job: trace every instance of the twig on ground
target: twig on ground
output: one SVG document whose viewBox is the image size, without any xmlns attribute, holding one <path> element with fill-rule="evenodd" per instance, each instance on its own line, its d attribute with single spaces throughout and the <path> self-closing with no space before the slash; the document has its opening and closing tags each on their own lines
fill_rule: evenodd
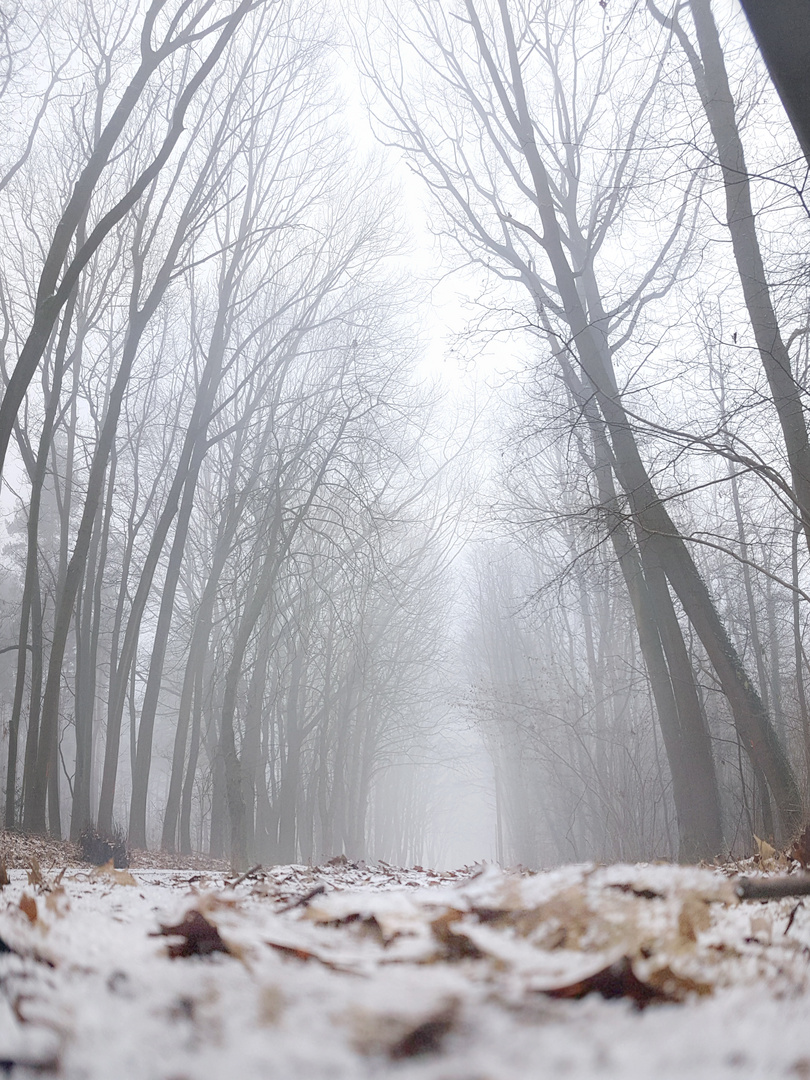
<svg viewBox="0 0 810 1080">
<path fill-rule="evenodd" d="M 262 864 L 256 864 L 256 865 L 231 882 L 230 881 L 226 883 L 229 888 L 234 888 L 249 878 L 262 871 Z"/>
<path fill-rule="evenodd" d="M 326 892 L 326 885 L 320 884 L 302 896 L 290 902 L 279 909 L 279 912 L 284 912 L 292 910 L 296 908 L 305 906 L 315 897 Z"/>
</svg>

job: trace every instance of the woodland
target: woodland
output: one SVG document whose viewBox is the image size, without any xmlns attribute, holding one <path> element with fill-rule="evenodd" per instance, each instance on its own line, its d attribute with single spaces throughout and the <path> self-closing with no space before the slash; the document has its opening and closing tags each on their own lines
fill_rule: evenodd
<svg viewBox="0 0 810 1080">
<path fill-rule="evenodd" d="M 492 857 L 505 866 L 667 858 L 687 863 L 751 854 L 757 838 L 785 848 L 805 823 L 810 802 L 810 482 L 807 162 L 739 7 L 730 0 L 372 0 L 344 5 L 296 0 L 25 0 L 0 11 L 0 228 L 0 513 L 0 707 L 4 829 L 77 840 L 85 829 L 174 855 L 203 852 L 237 867 L 377 858 L 402 866 L 450 858 L 440 827 L 459 787 L 477 784 L 492 821 Z M 436 295 L 445 299 L 453 334 L 437 331 Z M 473 778 L 461 762 L 473 746 L 486 764 Z"/>
</svg>

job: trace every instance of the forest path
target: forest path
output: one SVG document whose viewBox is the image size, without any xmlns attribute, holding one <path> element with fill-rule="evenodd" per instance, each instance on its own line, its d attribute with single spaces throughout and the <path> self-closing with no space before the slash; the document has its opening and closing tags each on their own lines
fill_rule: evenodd
<svg viewBox="0 0 810 1080">
<path fill-rule="evenodd" d="M 0 1062 L 16 1076 L 174 1080 L 376 1078 L 443 1080 L 516 1080 L 528 1077 L 810 1077 L 810 913 L 802 901 L 738 902 L 729 877 L 721 871 L 665 865 L 572 866 L 537 874 L 505 873 L 490 866 L 444 874 L 338 861 L 319 868 L 281 865 L 237 881 L 218 871 L 101 868 L 41 873 L 13 869 L 0 897 Z"/>
</svg>

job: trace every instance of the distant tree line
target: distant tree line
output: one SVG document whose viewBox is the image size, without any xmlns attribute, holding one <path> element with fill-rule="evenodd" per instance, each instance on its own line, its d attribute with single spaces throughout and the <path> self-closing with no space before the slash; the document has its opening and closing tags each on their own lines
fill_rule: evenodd
<svg viewBox="0 0 810 1080">
<path fill-rule="evenodd" d="M 106 834 L 123 825 L 133 845 L 230 856 L 236 865 L 369 853 L 418 862 L 426 803 L 408 759 L 415 739 L 423 743 L 435 718 L 430 696 L 442 610 L 448 525 L 439 505 L 440 467 L 423 445 L 433 406 L 413 379 L 412 302 L 395 266 L 401 232 L 378 165 L 353 161 L 334 88 L 335 25 L 317 5 L 257 0 L 152 0 L 147 6 L 121 3 L 7 5 L 2 16 L 0 102 L 6 129 L 0 180 L 4 237 L 0 262 L 0 461 L 11 541 L 5 546 L 6 732 L 5 826 L 75 838 L 89 822 Z M 381 775 L 395 767 L 402 812 L 393 813 Z"/>
</svg>

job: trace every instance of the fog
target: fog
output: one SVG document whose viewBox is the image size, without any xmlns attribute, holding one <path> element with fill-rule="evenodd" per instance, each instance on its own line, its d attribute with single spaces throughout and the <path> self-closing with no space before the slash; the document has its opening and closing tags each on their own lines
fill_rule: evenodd
<svg viewBox="0 0 810 1080">
<path fill-rule="evenodd" d="M 807 702 L 810 523 L 806 162 L 741 13 L 732 3 L 644 4 L 632 0 L 442 3 L 99 0 L 62 8 L 35 0 L 2 13 L 0 100 L 7 137 L 0 152 L 0 359 L 5 387 L 0 407 L 0 704 L 5 828 L 75 840 L 90 834 L 172 854 L 203 852 L 233 864 L 322 863 L 335 856 L 443 868 L 484 861 L 535 868 L 582 860 L 702 860 L 751 853 L 757 836 L 782 845 L 798 830 L 808 804 L 810 725 Z"/>
</svg>

